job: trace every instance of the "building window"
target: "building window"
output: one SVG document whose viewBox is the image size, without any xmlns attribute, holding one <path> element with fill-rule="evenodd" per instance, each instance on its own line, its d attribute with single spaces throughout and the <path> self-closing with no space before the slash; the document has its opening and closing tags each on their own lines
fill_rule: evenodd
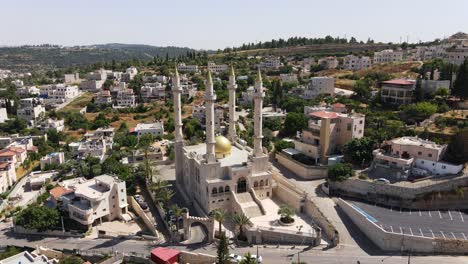
<svg viewBox="0 0 468 264">
<path fill-rule="evenodd" d="M 418 155 L 422 155 L 422 152 L 418 152 Z"/>
<path fill-rule="evenodd" d="M 428 154 L 428 157 L 432 157 L 432 154 Z"/>
<path fill-rule="evenodd" d="M 212 190 L 212 194 L 217 194 L 217 189 L 215 186 Z"/>
<path fill-rule="evenodd" d="M 424 161 L 421 161 L 421 164 L 424 164 Z"/>
<path fill-rule="evenodd" d="M 351 131 L 352 127 L 352 124 L 347 124 L 347 130 L 350 131 Z"/>
<path fill-rule="evenodd" d="M 230 191 L 230 187 L 229 186 L 225 186 L 224 192 L 229 192 Z"/>
</svg>

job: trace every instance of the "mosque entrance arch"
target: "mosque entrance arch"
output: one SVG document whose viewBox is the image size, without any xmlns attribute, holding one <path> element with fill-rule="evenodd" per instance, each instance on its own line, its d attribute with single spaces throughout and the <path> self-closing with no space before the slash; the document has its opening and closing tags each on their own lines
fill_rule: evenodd
<svg viewBox="0 0 468 264">
<path fill-rule="evenodd" d="M 243 193 L 247 191 L 247 182 L 245 178 L 243 177 L 242 177 L 238 179 L 237 184 L 237 193 Z"/>
</svg>

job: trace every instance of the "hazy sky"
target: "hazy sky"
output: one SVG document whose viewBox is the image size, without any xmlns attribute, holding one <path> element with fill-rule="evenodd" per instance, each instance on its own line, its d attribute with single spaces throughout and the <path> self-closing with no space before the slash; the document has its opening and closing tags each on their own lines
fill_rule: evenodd
<svg viewBox="0 0 468 264">
<path fill-rule="evenodd" d="M 241 45 L 243 43 L 269 40 L 273 38 L 287 38 L 293 36 L 320 37 L 327 35 L 346 37 L 354 36 L 359 40 L 367 40 L 368 36 L 378 41 L 389 42 L 397 42 L 409 35 L 410 42 L 439 38 L 460 31 L 468 32 L 468 0 L 393 0 L 389 1 L 373 0 L 248 0 L 229 1 L 225 0 L 125 0 L 0 0 L 0 45 L 42 44 L 46 43 L 66 45 L 100 44 L 113 42 L 147 44 L 162 46 L 185 46 L 200 49 L 215 49 Z"/>
</svg>

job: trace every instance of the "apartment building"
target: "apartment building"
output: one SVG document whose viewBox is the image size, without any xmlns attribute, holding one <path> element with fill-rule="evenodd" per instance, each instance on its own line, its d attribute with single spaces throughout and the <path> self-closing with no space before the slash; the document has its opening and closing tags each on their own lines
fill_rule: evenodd
<svg viewBox="0 0 468 264">
<path fill-rule="evenodd" d="M 326 57 L 318 60 L 318 64 L 322 66 L 325 69 L 335 69 L 339 66 L 339 62 L 337 58 L 335 57 Z"/>
<path fill-rule="evenodd" d="M 282 83 L 297 83 L 298 81 L 297 75 L 292 73 L 288 74 L 280 74 L 280 79 Z"/>
<path fill-rule="evenodd" d="M 25 98 L 30 97 L 33 95 L 40 95 L 41 93 L 41 89 L 40 89 L 35 86 L 24 86 L 16 89 L 16 94 L 21 98 Z"/>
<path fill-rule="evenodd" d="M 402 137 L 387 141 L 382 148 L 374 150 L 373 153 L 374 158 L 372 168 L 381 167 L 391 169 L 396 169 L 401 177 L 405 178 L 411 175 L 425 176 L 428 175 L 437 175 L 458 174 L 463 168 L 463 164 L 452 164 L 443 161 L 443 157 L 447 148 L 447 145 L 439 145 L 434 142 L 416 137 Z"/>
<path fill-rule="evenodd" d="M 82 178 L 77 178 L 61 182 L 59 187 L 54 188 L 50 191 L 53 202 L 61 209 L 69 213 L 70 218 L 86 226 L 90 226 L 96 223 L 101 223 L 105 221 L 112 221 L 116 219 L 129 220 L 126 216 L 128 207 L 127 200 L 126 186 L 125 182 L 114 176 L 106 175 L 101 175 L 89 180 Z"/>
<path fill-rule="evenodd" d="M 381 97 L 382 101 L 386 103 L 397 104 L 410 104 L 413 100 L 413 96 L 416 83 L 416 80 L 398 79 L 391 80 L 382 82 L 381 87 Z"/>
<path fill-rule="evenodd" d="M 138 74 L 138 70 L 134 67 L 133 66 L 126 69 L 126 72 L 121 75 L 121 79 L 123 82 L 127 82 L 127 83 L 134 79 L 134 77 Z"/>
<path fill-rule="evenodd" d="M 179 72 L 190 72 L 195 73 L 199 71 L 198 66 L 199 65 L 187 65 L 184 63 L 179 63 L 177 67 Z"/>
<path fill-rule="evenodd" d="M 215 116 L 214 120 L 215 128 L 215 132 L 219 134 L 220 133 L 224 132 L 225 126 L 223 125 L 224 121 L 224 107 L 217 105 L 215 107 Z M 195 105 L 192 109 L 192 117 L 197 119 L 199 120 L 202 127 L 205 127 L 206 109 L 204 105 Z"/>
<path fill-rule="evenodd" d="M 80 84 L 79 88 L 84 91 L 95 92 L 97 92 L 101 90 L 105 81 L 106 80 L 83 80 Z"/>
<path fill-rule="evenodd" d="M 21 99 L 19 103 L 19 107 L 17 111 L 17 116 L 28 121 L 29 125 L 34 126 L 35 122 L 39 121 L 45 114 L 45 109 L 37 98 L 26 98 L 25 99 Z"/>
<path fill-rule="evenodd" d="M 116 100 L 116 106 L 119 107 L 125 108 L 128 107 L 135 107 L 136 105 L 136 97 L 133 90 L 131 89 L 122 89 L 117 93 Z"/>
<path fill-rule="evenodd" d="M 111 104 L 112 104 L 112 97 L 110 91 L 106 90 L 103 90 L 99 92 L 94 96 L 94 103 L 98 105 Z"/>
<path fill-rule="evenodd" d="M 253 100 L 254 88 L 255 87 L 251 86 L 247 88 L 246 91 L 241 93 L 241 101 L 239 103 L 244 106 L 251 105 L 253 104 Z"/>
<path fill-rule="evenodd" d="M 362 56 L 348 55 L 343 58 L 343 67 L 344 69 L 351 70 L 355 71 L 369 68 L 372 64 L 372 62 L 371 58 L 367 56 Z"/>
<path fill-rule="evenodd" d="M 142 76 L 142 81 L 145 83 L 160 83 L 164 84 L 168 83 L 169 79 L 167 76 L 161 75 L 153 75 L 149 76 Z"/>
<path fill-rule="evenodd" d="M 427 94 L 433 95 L 434 94 L 438 91 L 437 90 L 444 88 L 446 89 L 450 89 L 451 85 L 451 84 L 450 80 L 421 80 L 421 88 L 424 93 Z"/>
<path fill-rule="evenodd" d="M 228 65 L 224 64 L 217 64 L 213 62 L 209 62 L 207 66 L 208 71 L 210 71 L 212 73 L 216 73 L 216 74 L 224 72 L 228 70 Z"/>
<path fill-rule="evenodd" d="M 72 86 L 61 84 L 57 84 L 55 85 L 49 85 L 42 87 L 41 92 L 41 97 L 46 99 L 44 100 L 46 100 L 48 104 L 60 104 L 66 102 L 72 101 L 72 100 L 80 95 L 79 89 L 78 86 Z"/>
<path fill-rule="evenodd" d="M 447 51 L 447 59 L 446 59 L 449 63 L 457 65 L 461 65 L 467 58 L 468 60 L 468 47 L 464 47 L 460 46 L 459 47 Z"/>
<path fill-rule="evenodd" d="M 63 164 L 65 161 L 65 156 L 64 152 L 52 152 L 54 153 L 50 153 L 40 159 L 40 166 L 41 170 L 44 170 L 48 164 L 49 165 L 55 164 L 58 165 Z"/>
<path fill-rule="evenodd" d="M 14 164 L 13 164 L 9 162 L 0 162 L 0 193 L 4 193 L 5 192 L 16 183 L 17 177 L 15 168 Z M 0 158 L 2 158 L 1 155 Z"/>
<path fill-rule="evenodd" d="M 58 132 L 64 131 L 65 128 L 64 121 L 63 119 L 55 119 L 49 118 L 45 120 L 44 120 L 38 124 L 37 128 L 38 128 L 42 131 L 46 132 L 51 129 L 55 129 Z"/>
<path fill-rule="evenodd" d="M 336 105 L 329 111 L 323 110 L 311 112 L 307 115 L 309 116 L 308 127 L 302 131 L 297 140 L 295 140 L 295 149 L 300 152 L 316 160 L 322 164 L 327 164 L 328 156 L 340 150 L 344 144 L 355 138 L 360 138 L 364 136 L 365 115 L 351 112 L 352 113 L 347 113 L 342 109 L 347 107 L 340 105 Z"/>
<path fill-rule="evenodd" d="M 154 136 L 154 137 L 158 136 L 162 136 L 164 133 L 164 128 L 163 121 L 161 120 L 153 123 L 139 123 L 134 129 L 134 131 L 137 135 L 139 137 L 146 134 L 150 134 Z"/>
<path fill-rule="evenodd" d="M 312 77 L 309 82 L 309 83 L 305 88 L 303 96 L 306 99 L 312 99 L 320 95 L 334 95 L 335 83 L 335 79 L 332 77 Z"/>
<path fill-rule="evenodd" d="M 157 100 L 164 99 L 166 96 L 166 87 L 162 83 L 156 82 L 154 83 L 145 83 L 145 85 L 141 87 L 141 94 L 142 98 L 145 102 L 149 102 L 153 100 Z"/>
<path fill-rule="evenodd" d="M 375 52 L 374 55 L 373 63 L 375 64 L 380 63 L 385 63 L 402 61 L 403 59 L 403 50 L 397 50 L 387 49 L 389 50 L 384 50 L 379 52 Z"/>
<path fill-rule="evenodd" d="M 80 81 L 79 73 L 75 73 L 71 74 L 64 74 L 64 83 L 67 84 L 71 84 L 76 83 Z"/>
</svg>

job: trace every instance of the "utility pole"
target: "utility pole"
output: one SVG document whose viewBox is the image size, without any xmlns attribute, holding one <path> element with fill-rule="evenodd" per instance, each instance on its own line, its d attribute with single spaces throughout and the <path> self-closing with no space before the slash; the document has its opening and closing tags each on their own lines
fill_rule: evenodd
<svg viewBox="0 0 468 264">
<path fill-rule="evenodd" d="M 300 261 L 300 250 L 298 253 L 298 264 L 302 263 Z"/>
<path fill-rule="evenodd" d="M 257 243 L 256 250 L 256 263 L 260 263 L 258 262 L 259 258 L 259 248 Z"/>
</svg>

